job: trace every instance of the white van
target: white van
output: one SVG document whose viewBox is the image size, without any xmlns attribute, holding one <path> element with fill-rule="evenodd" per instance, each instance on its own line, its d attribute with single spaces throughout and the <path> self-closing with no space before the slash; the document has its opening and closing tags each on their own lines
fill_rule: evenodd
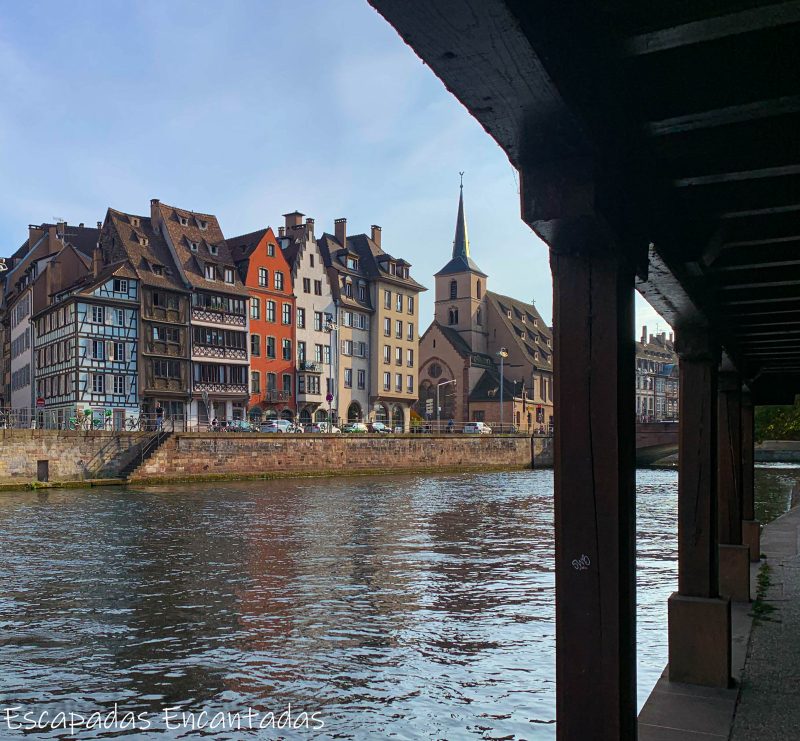
<svg viewBox="0 0 800 741">
<path fill-rule="evenodd" d="M 483 422 L 469 422 L 464 425 L 463 429 L 463 433 L 468 434 L 492 434 L 492 429 Z"/>
</svg>

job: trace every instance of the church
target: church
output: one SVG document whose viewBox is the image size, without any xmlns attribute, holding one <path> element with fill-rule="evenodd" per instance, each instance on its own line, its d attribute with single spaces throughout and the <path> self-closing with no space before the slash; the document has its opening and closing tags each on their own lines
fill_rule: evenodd
<svg viewBox="0 0 800 741">
<path fill-rule="evenodd" d="M 462 183 L 459 199 L 455 237 L 450 261 L 435 274 L 435 301 L 434 320 L 420 339 L 419 412 L 423 418 L 436 419 L 437 387 L 442 427 L 452 419 L 457 426 L 469 421 L 483 421 L 496 430 L 509 430 L 512 425 L 518 430 L 546 434 L 553 430 L 553 340 L 551 328 L 547 326 L 533 304 L 488 291 L 488 278 L 471 257 L 465 213 Z"/>
</svg>

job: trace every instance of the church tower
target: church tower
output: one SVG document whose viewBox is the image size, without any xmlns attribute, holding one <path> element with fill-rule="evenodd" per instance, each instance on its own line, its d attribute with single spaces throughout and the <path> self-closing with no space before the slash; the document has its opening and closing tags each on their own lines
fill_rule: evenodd
<svg viewBox="0 0 800 741">
<path fill-rule="evenodd" d="M 441 325 L 457 332 L 474 352 L 487 353 L 487 323 L 485 298 L 487 277 L 471 258 L 463 198 L 463 181 L 460 187 L 457 221 L 451 259 L 435 276 L 435 320 Z"/>
</svg>

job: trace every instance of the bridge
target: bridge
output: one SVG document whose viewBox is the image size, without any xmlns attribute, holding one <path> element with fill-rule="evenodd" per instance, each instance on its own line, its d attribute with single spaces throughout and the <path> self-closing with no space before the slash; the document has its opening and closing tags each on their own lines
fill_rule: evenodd
<svg viewBox="0 0 800 741">
<path fill-rule="evenodd" d="M 669 680 L 687 685 L 731 687 L 731 603 L 750 602 L 750 560 L 760 560 L 760 527 L 754 516 L 753 405 L 792 403 L 800 388 L 800 127 L 800 2 L 792 0 L 770 4 L 756 0 L 656 2 L 597 0 L 369 0 L 503 149 L 520 175 L 521 217 L 548 247 L 553 278 L 555 418 L 554 450 L 557 734 L 560 741 L 637 739 L 636 644 L 634 292 L 636 288 L 675 330 L 680 366 L 678 525 L 678 590 L 669 599 Z"/>
<path fill-rule="evenodd" d="M 679 426 L 678 422 L 653 422 L 645 423 L 637 422 L 635 431 L 636 441 L 636 461 L 638 465 L 649 465 L 678 452 Z"/>
</svg>

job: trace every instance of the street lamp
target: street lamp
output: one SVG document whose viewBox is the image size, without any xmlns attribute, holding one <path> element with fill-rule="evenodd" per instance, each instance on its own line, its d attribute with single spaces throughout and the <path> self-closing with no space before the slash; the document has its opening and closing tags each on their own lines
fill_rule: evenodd
<svg viewBox="0 0 800 741">
<path fill-rule="evenodd" d="M 440 432 L 440 398 L 439 396 L 441 387 L 450 384 L 456 385 L 456 378 L 451 380 L 445 381 L 437 384 L 436 391 L 437 418 L 437 433 Z"/>
<path fill-rule="evenodd" d="M 495 354 L 500 357 L 500 432 L 503 433 L 504 419 L 504 398 L 504 360 L 508 357 L 509 353 L 505 347 L 500 347 L 502 348 Z"/>
<path fill-rule="evenodd" d="M 333 428 L 332 415 L 332 402 L 334 397 L 333 390 L 334 389 L 333 380 L 334 338 L 334 332 L 338 327 L 331 314 L 327 314 L 325 326 L 325 331 L 329 333 L 329 347 L 330 355 L 328 389 L 326 396 L 329 405 L 328 428 L 328 433 L 332 433 Z"/>
</svg>

